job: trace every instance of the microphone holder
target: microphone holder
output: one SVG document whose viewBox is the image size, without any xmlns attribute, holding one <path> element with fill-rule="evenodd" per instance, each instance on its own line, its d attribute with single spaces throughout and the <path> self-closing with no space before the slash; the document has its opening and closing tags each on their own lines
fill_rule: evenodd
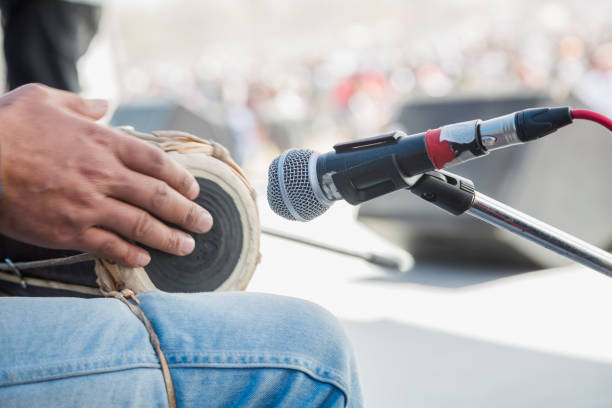
<svg viewBox="0 0 612 408">
<path fill-rule="evenodd" d="M 433 171 L 421 175 L 412 185 L 409 189 L 413 193 L 447 211 L 454 215 L 468 214 L 492 225 L 509 231 L 538 244 L 572 260 L 593 269 L 606 275 L 612 277 L 612 254 L 504 204 L 476 191 L 471 180 L 443 171 Z"/>
</svg>

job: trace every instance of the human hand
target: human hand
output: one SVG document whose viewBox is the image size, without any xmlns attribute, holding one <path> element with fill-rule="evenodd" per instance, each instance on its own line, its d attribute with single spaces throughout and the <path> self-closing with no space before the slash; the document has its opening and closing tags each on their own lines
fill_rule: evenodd
<svg viewBox="0 0 612 408">
<path fill-rule="evenodd" d="M 198 233 L 207 232 L 212 226 L 211 214 L 191 201 L 199 194 L 199 186 L 191 174 L 158 148 L 125 134 L 94 122 L 104 116 L 108 107 L 106 101 L 84 99 L 74 94 L 30 83 L 0 97 L 0 179 L 3 185 L 0 200 L 0 232 L 9 237 L 31 244 L 50 248 L 82 250 L 127 266 L 145 266 L 150 260 L 149 254 L 130 240 L 177 255 L 186 255 L 193 251 L 195 243 L 189 234 L 167 226 L 161 220 Z"/>
</svg>

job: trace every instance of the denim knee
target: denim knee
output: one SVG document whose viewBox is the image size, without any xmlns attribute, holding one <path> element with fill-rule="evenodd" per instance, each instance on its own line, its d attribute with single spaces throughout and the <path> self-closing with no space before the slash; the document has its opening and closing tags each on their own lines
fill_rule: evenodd
<svg viewBox="0 0 612 408">
<path fill-rule="evenodd" d="M 265 383 L 269 384 L 273 377 L 280 384 L 293 384 L 294 394 L 298 383 L 305 390 L 310 389 L 312 381 L 330 389 L 330 402 L 334 393 L 342 396 L 343 405 L 361 406 L 361 398 L 354 359 L 350 343 L 341 325 L 335 317 L 321 307 L 307 301 L 281 296 L 243 292 L 184 294 L 172 294 L 157 292 L 149 292 L 139 296 L 142 307 L 157 331 L 171 369 L 185 381 L 192 382 L 193 388 L 210 383 L 209 374 L 220 374 L 211 370 L 207 373 L 194 373 L 193 368 L 226 369 L 226 375 L 232 370 L 260 370 L 258 375 L 267 377 Z M 178 373 L 177 369 L 183 369 L 189 376 Z M 248 386 L 242 391 L 249 392 Z M 288 387 L 280 387 L 286 392 Z M 235 378 L 232 383 L 240 382 Z"/>
<path fill-rule="evenodd" d="M 297 344 L 312 360 L 319 362 L 319 367 L 314 367 L 315 375 L 309 374 L 316 380 L 327 381 L 343 392 L 343 405 L 334 405 L 340 401 L 335 400 L 331 391 L 328 398 L 329 404 L 313 405 L 304 404 L 304 406 L 343 406 L 358 407 L 362 406 L 361 394 L 352 347 L 344 329 L 336 317 L 319 305 L 300 299 L 285 297 L 281 297 L 282 306 L 286 315 L 284 325 L 291 328 L 293 335 L 288 335 L 290 341 L 295 340 Z"/>
</svg>

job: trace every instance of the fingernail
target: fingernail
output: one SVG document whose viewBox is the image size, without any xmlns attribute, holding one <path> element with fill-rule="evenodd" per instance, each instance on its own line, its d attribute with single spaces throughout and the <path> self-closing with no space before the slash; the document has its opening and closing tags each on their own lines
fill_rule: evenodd
<svg viewBox="0 0 612 408">
<path fill-rule="evenodd" d="M 101 115 L 102 115 L 107 112 L 108 106 L 108 101 L 107 101 L 103 99 L 89 99 L 88 102 L 92 109 L 97 113 Z"/>
<path fill-rule="evenodd" d="M 186 255 L 190 253 L 194 250 L 195 246 L 195 242 L 193 238 L 192 237 L 187 235 L 181 238 L 180 251 L 182 255 Z"/>
<path fill-rule="evenodd" d="M 137 262 L 140 266 L 145 266 L 149 263 L 151 259 L 149 254 L 147 253 L 139 253 L 138 257 Z"/>
<path fill-rule="evenodd" d="M 191 199 L 195 199 L 198 196 L 199 192 L 199 184 L 196 182 L 198 181 L 194 181 L 189 190 L 187 194 L 187 197 Z"/>
<path fill-rule="evenodd" d="M 202 211 L 202 212 L 199 218 L 197 226 L 199 232 L 204 233 L 209 231 L 212 227 L 213 223 L 213 219 L 211 215 L 206 211 Z"/>
</svg>

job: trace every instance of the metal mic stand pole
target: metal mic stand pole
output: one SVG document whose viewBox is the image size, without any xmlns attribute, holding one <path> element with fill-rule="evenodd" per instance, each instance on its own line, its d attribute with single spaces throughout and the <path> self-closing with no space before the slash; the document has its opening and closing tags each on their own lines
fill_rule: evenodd
<svg viewBox="0 0 612 408">
<path fill-rule="evenodd" d="M 443 171 L 435 171 L 424 174 L 410 187 L 410 191 L 455 215 L 466 213 L 490 224 L 509 231 L 606 275 L 612 277 L 612 254 L 508 206 L 474 190 L 474 186 L 471 180 Z"/>
<path fill-rule="evenodd" d="M 262 233 L 267 235 L 309 246 L 348 256 L 358 258 L 375 265 L 399 272 L 403 272 L 410 266 L 411 262 L 391 255 L 386 255 L 369 252 L 363 252 L 331 245 L 312 240 L 285 232 L 264 227 L 262 227 Z M 407 259 L 411 259 L 409 255 Z"/>
</svg>

